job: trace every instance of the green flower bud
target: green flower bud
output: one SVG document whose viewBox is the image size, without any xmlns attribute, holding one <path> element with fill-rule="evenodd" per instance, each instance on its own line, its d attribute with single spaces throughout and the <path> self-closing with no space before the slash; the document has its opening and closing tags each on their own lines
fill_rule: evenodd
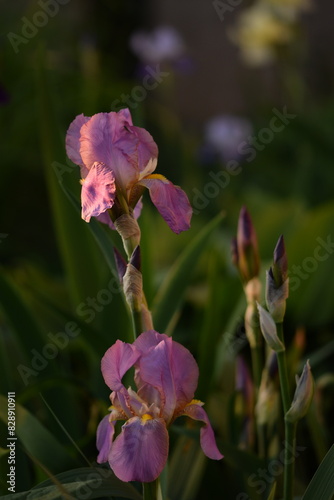
<svg viewBox="0 0 334 500">
<path fill-rule="evenodd" d="M 257 304 L 259 315 L 260 323 L 260 327 L 264 338 L 266 342 L 273 351 L 277 352 L 281 352 L 285 350 L 285 347 L 281 340 L 279 339 L 275 322 L 270 313 L 263 308 L 260 304 Z"/>
<path fill-rule="evenodd" d="M 297 384 L 293 400 L 290 408 L 285 416 L 285 420 L 292 423 L 296 422 L 305 416 L 308 410 L 313 398 L 314 388 L 314 383 L 310 365 L 308 360 L 303 369 L 303 371 L 300 377 L 296 376 L 296 382 Z"/>
<path fill-rule="evenodd" d="M 266 273 L 266 303 L 269 311 L 276 323 L 282 323 L 285 314 L 286 304 L 286 300 L 289 294 L 289 280 L 287 276 L 288 273 L 287 258 L 285 249 L 283 236 L 280 237 L 274 251 L 273 265 Z"/>
</svg>

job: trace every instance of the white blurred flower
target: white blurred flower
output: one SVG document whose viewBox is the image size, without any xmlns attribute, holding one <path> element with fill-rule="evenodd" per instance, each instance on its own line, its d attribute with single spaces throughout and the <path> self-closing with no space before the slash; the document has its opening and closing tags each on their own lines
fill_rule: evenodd
<svg viewBox="0 0 334 500">
<path fill-rule="evenodd" d="M 184 43 L 180 35 L 173 27 L 165 26 L 161 26 L 149 33 L 144 31 L 138 31 L 133 34 L 130 39 L 130 48 L 143 63 L 158 63 L 167 60 L 171 61 L 176 60 L 182 56 L 185 50 Z"/>
<path fill-rule="evenodd" d="M 241 143 L 245 141 L 252 132 L 253 128 L 249 120 L 231 115 L 221 115 L 215 117 L 208 121 L 205 127 L 205 142 L 215 150 L 221 157 L 225 161 L 238 159 L 240 156 L 238 149 Z"/>
</svg>

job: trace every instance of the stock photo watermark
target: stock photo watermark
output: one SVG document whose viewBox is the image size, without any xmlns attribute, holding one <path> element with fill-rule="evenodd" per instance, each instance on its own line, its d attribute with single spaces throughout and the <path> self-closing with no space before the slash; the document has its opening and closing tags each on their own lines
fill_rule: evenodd
<svg viewBox="0 0 334 500">
<path fill-rule="evenodd" d="M 63 349 L 67 347 L 71 339 L 75 338 L 81 333 L 81 329 L 75 321 L 68 321 L 65 325 L 63 331 L 55 333 L 49 332 L 47 336 L 50 341 L 44 345 L 40 352 L 34 348 L 29 351 L 32 355 L 29 366 L 22 364 L 18 365 L 17 369 L 26 387 L 30 382 L 30 377 L 36 378 L 48 365 L 49 361 L 55 359 Z M 112 302 L 114 295 L 120 293 L 122 289 L 117 279 L 113 277 L 110 280 L 106 288 L 99 290 L 95 297 L 88 297 L 76 307 L 76 312 L 78 316 L 82 318 L 85 323 L 91 323 L 95 318 L 97 313 L 102 312 L 104 308 Z"/>
<path fill-rule="evenodd" d="M 245 162 L 249 163 L 255 159 L 259 151 L 263 151 L 266 146 L 272 142 L 276 134 L 282 132 L 285 128 L 297 115 L 288 112 L 286 104 L 281 111 L 276 108 L 272 110 L 273 115 L 270 120 L 268 126 L 261 128 L 256 136 L 249 136 L 247 140 L 241 142 L 237 149 L 240 156 L 243 157 Z M 209 205 L 210 201 L 215 198 L 229 185 L 231 178 L 238 175 L 243 171 L 239 161 L 235 160 L 229 160 L 224 169 L 217 172 L 210 171 L 209 175 L 212 180 L 206 183 L 203 189 L 193 188 L 193 194 L 192 203 L 194 216 L 198 214 Z"/>
<path fill-rule="evenodd" d="M 8 233 L 0 233 L 0 244 L 8 237 Z"/>
<path fill-rule="evenodd" d="M 300 264 L 294 264 L 288 269 L 289 285 L 289 292 L 296 292 L 304 281 L 310 278 L 311 275 L 316 272 L 319 266 L 319 263 L 324 262 L 334 253 L 334 242 L 331 234 L 328 234 L 325 239 L 319 236 L 315 240 L 317 244 L 314 248 L 312 255 L 305 257 Z M 230 332 L 224 332 L 222 340 L 226 353 L 230 355 L 236 355 L 248 344 L 245 327 L 243 326 L 238 336 Z M 240 325 L 244 321 L 244 317 L 240 317 L 239 320 Z M 260 327 L 260 322 L 254 326 Z M 253 317 L 253 321 L 257 320 Z"/>
<path fill-rule="evenodd" d="M 141 85 L 137 85 L 133 87 L 130 94 L 124 94 L 123 92 L 119 98 L 112 101 L 111 105 L 111 109 L 118 111 L 125 106 L 131 109 L 137 108 L 138 104 L 145 100 L 149 92 L 156 89 L 170 74 L 169 72 L 163 71 L 160 68 L 160 64 L 157 64 L 154 68 L 148 65 L 145 67 L 146 75 L 143 77 Z"/>
<path fill-rule="evenodd" d="M 41 9 L 35 12 L 30 20 L 25 16 L 21 18 L 22 25 L 21 26 L 20 34 L 8 32 L 7 37 L 16 55 L 19 51 L 20 45 L 25 45 L 38 34 L 39 30 L 47 25 L 50 19 L 57 15 L 61 6 L 67 4 L 71 0 L 40 0 L 37 2 Z"/>
<path fill-rule="evenodd" d="M 300 453 L 306 450 L 306 447 L 302 446 L 296 446 L 294 450 L 287 442 L 284 442 L 284 446 L 277 458 L 270 460 L 266 468 L 258 468 L 256 473 L 251 474 L 248 478 L 247 483 L 249 487 L 254 488 L 257 495 L 260 495 L 264 493 L 269 485 L 273 483 L 278 476 L 282 474 L 284 470 L 284 466 L 292 463 L 299 457 Z M 246 492 L 241 492 L 236 496 L 236 500 L 251 500 L 251 498 Z M 287 450 L 290 454 L 290 456 L 287 461 L 285 452 Z"/>
<path fill-rule="evenodd" d="M 216 12 L 221 22 L 225 20 L 225 14 L 233 12 L 237 6 L 238 7 L 241 4 L 243 0 L 228 0 L 224 1 L 220 0 L 213 0 L 212 5 Z"/>
</svg>

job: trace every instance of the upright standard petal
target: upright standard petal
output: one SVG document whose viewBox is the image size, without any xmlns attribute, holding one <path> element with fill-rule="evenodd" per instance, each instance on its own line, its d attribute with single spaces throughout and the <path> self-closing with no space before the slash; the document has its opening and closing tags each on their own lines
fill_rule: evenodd
<svg viewBox="0 0 334 500">
<path fill-rule="evenodd" d="M 86 124 L 81 127 L 80 136 L 80 154 L 85 165 L 89 170 L 95 161 L 101 162 L 108 166 L 114 173 L 117 185 L 124 192 L 139 179 L 139 168 L 137 164 L 138 154 L 137 150 L 138 146 L 138 140 L 135 135 L 127 130 L 125 116 L 112 112 L 110 113 L 99 113 L 93 116 Z"/>
<path fill-rule="evenodd" d="M 192 211 L 187 195 L 180 187 L 174 185 L 164 177 L 158 174 L 153 174 L 140 180 L 139 184 L 143 185 L 149 189 L 151 200 L 169 226 L 176 234 L 189 229 Z"/>
<path fill-rule="evenodd" d="M 151 418 L 149 414 L 142 417 L 134 417 L 130 419 L 123 425 L 121 434 L 114 441 L 109 457 L 109 463 L 116 476 L 124 482 L 132 481 L 150 482 L 155 480 L 161 473 L 166 463 L 168 455 L 169 441 L 167 429 L 163 419 L 159 419 Z"/>
<path fill-rule="evenodd" d="M 138 361 L 138 369 L 136 372 L 136 381 L 137 385 L 140 389 L 140 394 L 149 398 L 150 402 L 159 403 L 155 393 L 149 390 L 149 386 L 153 386 L 160 394 L 162 414 L 168 425 L 173 419 L 175 414 L 188 403 L 192 400 L 197 385 L 198 377 L 198 369 L 197 364 L 191 353 L 183 346 L 165 335 L 151 330 L 140 335 L 134 344 L 142 351 L 142 355 Z"/>
<path fill-rule="evenodd" d="M 99 452 L 97 459 L 97 463 L 103 463 L 108 461 L 109 455 L 110 450 L 115 429 L 113 424 L 108 421 L 110 416 L 108 413 L 101 421 L 98 427 L 97 432 L 96 445 Z"/>
<path fill-rule="evenodd" d="M 210 459 L 219 460 L 223 458 L 223 456 L 218 449 L 216 443 L 214 433 L 212 428 L 208 417 L 205 411 L 199 403 L 195 402 L 187 405 L 184 409 L 183 414 L 188 416 L 196 420 L 202 421 L 205 425 L 201 428 L 200 435 L 200 441 L 202 449 L 206 456 L 208 456 Z"/>
<path fill-rule="evenodd" d="M 142 175 L 149 175 L 155 170 L 157 162 L 155 161 L 158 156 L 158 147 L 150 133 L 143 128 L 134 126 L 131 126 L 127 129 L 134 134 L 138 141 L 137 152 L 138 150 L 138 163 L 139 169 Z"/>
<path fill-rule="evenodd" d="M 122 383 L 122 378 L 127 371 L 136 363 L 141 354 L 136 347 L 130 344 L 117 340 L 115 344 L 108 349 L 102 359 L 101 364 L 101 369 L 105 382 L 112 391 L 119 391 L 125 388 Z"/>
<path fill-rule="evenodd" d="M 176 393 L 171 364 L 172 346 L 172 338 L 167 338 L 152 348 L 147 353 L 143 353 L 138 362 L 138 374 L 142 382 L 152 386 L 159 391 L 161 402 L 161 413 L 167 424 L 169 424 L 172 420 L 176 405 Z"/>
<path fill-rule="evenodd" d="M 76 117 L 72 122 L 69 127 L 66 136 L 66 149 L 67 155 L 71 160 L 74 164 L 82 166 L 83 165 L 83 161 L 80 154 L 80 143 L 79 141 L 80 137 L 80 133 L 81 127 L 91 118 L 85 116 L 82 114 Z"/>
<path fill-rule="evenodd" d="M 89 172 L 86 178 L 82 182 L 81 200 L 82 204 L 82 217 L 87 223 L 92 216 L 96 217 L 107 211 L 107 210 L 113 206 L 116 193 L 115 179 L 111 170 L 101 163 L 95 162 Z"/>
</svg>

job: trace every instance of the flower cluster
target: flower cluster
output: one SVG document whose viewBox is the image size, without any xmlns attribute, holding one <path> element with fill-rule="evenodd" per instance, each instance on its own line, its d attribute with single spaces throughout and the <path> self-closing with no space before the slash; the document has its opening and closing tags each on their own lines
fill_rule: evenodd
<svg viewBox="0 0 334 500">
<path fill-rule="evenodd" d="M 195 360 L 187 349 L 166 335 L 152 330 L 143 333 L 130 345 L 119 340 L 105 352 L 101 365 L 105 382 L 112 391 L 110 413 L 104 417 L 99 425 L 97 433 L 98 462 L 102 463 L 108 461 L 116 476 L 124 481 L 152 482 L 160 475 L 167 461 L 169 445 L 168 429 L 177 417 L 186 415 L 205 424 L 201 429 L 200 441 L 203 451 L 209 458 L 217 460 L 223 458 L 216 445 L 214 434 L 202 402 L 193 399 L 198 379 L 198 368 Z M 122 382 L 123 376 L 131 367 L 135 368 L 134 380 L 137 388 L 137 393 L 131 387 L 126 389 Z M 115 425 L 118 420 L 126 420 L 119 435 L 114 439 Z"/>
</svg>

